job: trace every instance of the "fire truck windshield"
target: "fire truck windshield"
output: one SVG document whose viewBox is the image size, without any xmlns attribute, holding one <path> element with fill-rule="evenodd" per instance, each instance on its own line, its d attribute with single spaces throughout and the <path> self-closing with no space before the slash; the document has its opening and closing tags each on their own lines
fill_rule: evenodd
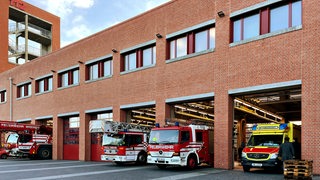
<svg viewBox="0 0 320 180">
<path fill-rule="evenodd" d="M 123 138 L 124 140 L 124 135 L 122 134 L 115 134 L 111 136 L 106 134 L 103 135 L 102 145 L 115 145 L 115 146 L 124 144 Z"/>
<path fill-rule="evenodd" d="M 150 132 L 149 144 L 174 144 L 178 143 L 179 131 L 180 130 L 154 130 Z"/>
<path fill-rule="evenodd" d="M 14 144 L 12 143 L 17 143 L 18 141 L 19 135 L 15 133 L 13 133 L 9 135 L 7 139 L 7 143 Z"/>
<path fill-rule="evenodd" d="M 249 140 L 247 146 L 262 146 L 273 147 L 277 147 L 281 144 L 283 139 L 283 135 L 252 135 Z"/>
</svg>

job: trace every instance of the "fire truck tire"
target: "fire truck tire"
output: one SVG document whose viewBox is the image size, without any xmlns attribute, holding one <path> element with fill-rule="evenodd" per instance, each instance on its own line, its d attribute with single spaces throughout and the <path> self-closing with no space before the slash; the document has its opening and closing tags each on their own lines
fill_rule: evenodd
<svg viewBox="0 0 320 180">
<path fill-rule="evenodd" d="M 145 165 L 147 162 L 147 153 L 145 152 L 140 152 L 137 157 L 137 159 L 136 164 L 143 165 Z"/>
<path fill-rule="evenodd" d="M 1 159 L 7 159 L 8 155 L 7 157 L 7 154 L 2 154 L 1 157 Z"/>
<path fill-rule="evenodd" d="M 167 165 L 163 164 L 157 164 L 157 167 L 160 169 L 166 169 Z"/>
<path fill-rule="evenodd" d="M 195 156 L 194 155 L 190 155 L 188 158 L 187 163 L 187 168 L 191 170 L 196 168 L 197 166 L 197 160 Z"/>
<path fill-rule="evenodd" d="M 52 152 L 50 148 L 46 147 L 40 147 L 38 151 L 38 157 L 41 159 L 51 159 L 52 157 Z"/>
<path fill-rule="evenodd" d="M 245 172 L 249 172 L 250 170 L 250 166 L 243 166 L 243 171 Z"/>
</svg>

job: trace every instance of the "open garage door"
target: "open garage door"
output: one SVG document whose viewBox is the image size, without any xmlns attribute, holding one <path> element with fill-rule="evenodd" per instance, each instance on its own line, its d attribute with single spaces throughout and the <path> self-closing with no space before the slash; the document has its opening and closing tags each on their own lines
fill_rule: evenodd
<svg viewBox="0 0 320 180">
<path fill-rule="evenodd" d="M 198 101 L 194 100 L 196 101 L 174 103 L 170 104 L 171 114 L 170 119 L 166 120 L 167 125 L 171 125 L 177 122 L 184 124 L 189 124 L 193 123 L 200 124 L 209 124 L 213 125 L 214 119 L 214 101 L 212 100 L 204 100 Z"/>
<path fill-rule="evenodd" d="M 278 90 L 253 91 L 249 93 L 248 92 L 234 96 L 234 137 L 233 141 L 234 157 L 234 168 L 242 169 L 240 162 L 241 158 L 241 154 L 244 143 L 247 143 L 250 136 L 253 125 L 261 123 L 293 123 L 301 126 L 301 87 L 295 87 L 290 87 L 278 89 Z M 298 143 L 301 143 L 301 138 L 299 138 Z"/>
</svg>

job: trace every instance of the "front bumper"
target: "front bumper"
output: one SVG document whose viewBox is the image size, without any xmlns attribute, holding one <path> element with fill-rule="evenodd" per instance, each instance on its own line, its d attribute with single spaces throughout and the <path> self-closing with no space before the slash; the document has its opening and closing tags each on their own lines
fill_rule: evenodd
<svg viewBox="0 0 320 180">
<path fill-rule="evenodd" d="M 280 160 L 276 159 L 271 159 L 263 161 L 254 161 L 243 158 L 242 157 L 241 164 L 242 166 L 253 167 L 262 168 L 267 167 L 265 168 L 272 167 L 278 167 L 282 165 L 282 162 Z"/>
<path fill-rule="evenodd" d="M 185 158 L 181 158 L 180 156 L 164 157 L 150 156 L 150 154 L 147 158 L 147 163 L 150 164 L 159 164 L 172 165 L 185 166 L 187 163 Z"/>
</svg>

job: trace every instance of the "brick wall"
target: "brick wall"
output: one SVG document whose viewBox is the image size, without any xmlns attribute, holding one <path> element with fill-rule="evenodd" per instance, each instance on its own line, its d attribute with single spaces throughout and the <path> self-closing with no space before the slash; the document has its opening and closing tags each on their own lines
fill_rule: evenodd
<svg viewBox="0 0 320 180">
<path fill-rule="evenodd" d="M 254 0 L 241 2 L 233 0 L 226 1 L 204 0 L 199 1 L 189 0 L 176 0 L 143 14 L 100 32 L 34 61 L 0 74 L 0 88 L 9 89 L 8 77 L 13 77 L 14 84 L 26 81 L 31 77 L 38 77 L 76 65 L 80 66 L 80 85 L 71 88 L 57 89 L 57 73 L 53 73 L 54 83 L 53 92 L 39 95 L 33 95 L 29 98 L 16 100 L 16 94 L 13 95 L 14 110 L 14 119 L 33 118 L 42 116 L 53 115 L 55 124 L 60 122 L 56 115 L 60 113 L 79 112 L 83 123 L 87 125 L 87 119 L 84 115 L 85 110 L 107 107 L 113 107 L 114 119 L 123 120 L 123 113 L 120 109 L 121 105 L 131 104 L 143 102 L 156 101 L 157 121 L 162 122 L 170 113 L 165 103 L 165 99 L 214 92 L 215 98 L 215 158 L 214 167 L 219 168 L 232 169 L 232 147 L 231 143 L 233 118 L 232 99 L 228 94 L 228 90 L 238 88 L 296 80 L 302 80 L 302 156 L 307 159 L 314 158 L 314 173 L 320 173 L 320 164 L 317 158 L 319 142 L 317 137 L 319 124 L 316 120 L 320 118 L 318 101 L 319 97 L 319 37 L 319 8 L 308 1 L 303 1 L 303 29 L 244 44 L 230 47 L 230 21 L 229 16 L 232 12 L 263 1 Z M 212 19 L 216 20 L 216 47 L 214 52 L 167 64 L 165 59 L 166 41 L 164 37 L 156 40 L 155 33 L 166 35 Z M 157 63 L 155 67 L 120 75 L 120 53 L 112 53 L 111 49 L 115 48 L 119 51 L 155 39 L 157 44 Z M 84 64 L 79 64 L 78 61 L 88 61 L 108 54 L 113 54 L 113 60 L 114 72 L 112 78 L 88 83 L 84 81 Z M 55 126 L 54 130 L 56 139 L 54 148 L 54 158 L 58 159 L 62 157 L 61 142 L 61 131 Z M 86 152 L 80 154 L 79 159 L 88 160 L 88 143 L 80 142 L 80 148 Z M 8 109 L 9 103 L 0 104 L 0 116 L 9 119 Z M 81 126 L 80 135 L 82 140 L 88 139 L 87 128 Z M 222 9 L 227 16 L 220 18 L 215 14 Z M 17 92 L 15 86 L 13 92 Z"/>
</svg>

